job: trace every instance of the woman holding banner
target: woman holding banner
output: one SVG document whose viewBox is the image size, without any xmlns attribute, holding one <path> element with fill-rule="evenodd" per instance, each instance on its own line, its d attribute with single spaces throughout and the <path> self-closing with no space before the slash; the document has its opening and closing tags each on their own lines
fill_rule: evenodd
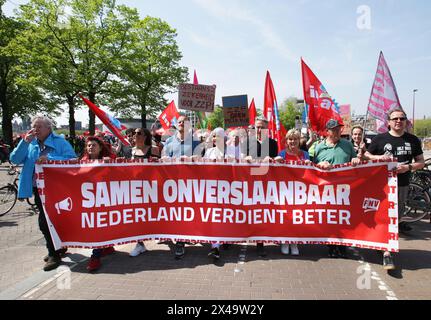
<svg viewBox="0 0 431 320">
<path fill-rule="evenodd" d="M 308 164 L 312 164 L 311 163 L 308 152 L 304 151 L 300 149 L 300 144 L 301 134 L 299 130 L 295 129 L 292 129 L 287 132 L 285 139 L 286 141 L 286 149 L 280 152 L 279 156 L 273 159 L 278 162 L 289 161 L 304 161 Z M 299 250 L 297 244 L 281 244 L 281 253 L 288 256 L 290 252 L 294 256 L 299 255 Z"/>
<path fill-rule="evenodd" d="M 135 146 L 132 150 L 132 159 L 150 159 L 151 157 L 160 158 L 160 149 L 152 145 L 152 134 L 148 129 L 144 128 L 139 128 L 134 131 L 135 141 Z M 130 257 L 136 257 L 143 253 L 147 251 L 147 250 L 143 242 L 138 242 L 135 247 L 130 253 Z"/>
<path fill-rule="evenodd" d="M 117 157 L 110 151 L 110 149 L 107 144 L 98 137 L 88 137 L 85 146 L 85 150 L 80 160 L 101 160 L 108 161 Z M 89 262 L 87 266 L 87 271 L 92 272 L 98 270 L 101 266 L 101 257 L 114 253 L 115 249 L 112 247 L 101 249 L 94 249 L 91 257 Z"/>
</svg>

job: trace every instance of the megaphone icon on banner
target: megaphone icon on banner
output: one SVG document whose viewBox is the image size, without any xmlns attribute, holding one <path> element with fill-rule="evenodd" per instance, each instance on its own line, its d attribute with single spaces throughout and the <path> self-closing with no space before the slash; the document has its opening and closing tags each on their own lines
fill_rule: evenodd
<svg viewBox="0 0 431 320">
<path fill-rule="evenodd" d="M 71 212 L 72 210 L 72 200 L 70 197 L 62 201 L 55 204 L 55 209 L 56 207 L 57 212 L 60 216 L 61 213 L 60 210 Z"/>
</svg>

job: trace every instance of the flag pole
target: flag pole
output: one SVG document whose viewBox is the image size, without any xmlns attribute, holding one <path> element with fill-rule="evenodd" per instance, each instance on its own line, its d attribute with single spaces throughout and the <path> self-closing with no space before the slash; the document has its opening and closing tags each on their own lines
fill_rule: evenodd
<svg viewBox="0 0 431 320">
<path fill-rule="evenodd" d="M 307 128 L 310 128 L 309 111 L 310 110 L 306 110 L 307 108 L 306 95 L 305 91 L 306 92 L 304 84 L 304 71 L 303 64 L 304 62 L 302 56 L 301 59 L 301 73 L 302 77 L 303 91 L 304 104 L 304 108 L 306 111 Z M 308 107 L 310 107 L 309 105 Z"/>
</svg>

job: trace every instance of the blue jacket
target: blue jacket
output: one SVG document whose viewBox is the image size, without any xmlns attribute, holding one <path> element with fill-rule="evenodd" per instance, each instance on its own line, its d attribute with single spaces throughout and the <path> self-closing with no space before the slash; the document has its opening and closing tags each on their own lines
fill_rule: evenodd
<svg viewBox="0 0 431 320">
<path fill-rule="evenodd" d="M 40 148 L 36 139 L 34 139 L 30 144 L 22 140 L 9 156 L 12 163 L 19 165 L 23 164 L 23 168 L 19 178 L 18 193 L 18 197 L 19 199 L 32 197 L 33 193 L 33 178 L 36 162 L 40 156 Z M 45 146 L 49 147 L 53 149 L 47 155 L 48 160 L 67 160 L 76 158 L 76 155 L 71 145 L 62 137 L 53 133 L 52 132 L 44 142 Z"/>
</svg>

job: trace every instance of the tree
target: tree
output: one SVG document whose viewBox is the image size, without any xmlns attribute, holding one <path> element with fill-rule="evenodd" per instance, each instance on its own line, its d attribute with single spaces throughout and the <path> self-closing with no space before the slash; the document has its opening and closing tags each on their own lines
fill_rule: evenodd
<svg viewBox="0 0 431 320">
<path fill-rule="evenodd" d="M 223 109 L 221 106 L 217 105 L 216 104 L 214 112 L 210 114 L 207 118 L 208 122 L 209 123 L 211 128 L 214 129 L 220 127 L 220 128 L 224 128 L 224 116 Z"/>
<path fill-rule="evenodd" d="M 64 18 L 63 8 L 64 4 L 62 1 L 55 2 L 51 1 L 46 3 L 38 2 L 38 7 L 33 3 L 23 6 L 19 18 L 28 25 L 25 31 L 21 33 L 17 40 L 15 49 L 21 53 L 21 58 L 28 63 L 24 71 L 27 75 L 27 80 L 29 84 L 39 88 L 49 100 L 50 103 L 55 105 L 56 112 L 58 112 L 58 106 L 62 104 L 67 103 L 69 111 L 69 120 L 70 136 L 75 137 L 75 119 L 74 115 L 76 106 L 75 98 L 82 88 L 77 82 L 77 74 L 75 69 L 68 62 L 68 57 L 65 50 L 57 45 L 55 34 L 63 36 L 68 33 L 67 27 L 59 22 Z M 45 7 L 45 11 L 51 13 L 44 16 L 40 16 L 37 11 Z M 51 30 L 56 29 L 54 34 Z"/>
<path fill-rule="evenodd" d="M 96 96 L 109 94 L 110 90 L 106 87 L 108 83 L 115 75 L 119 69 L 119 62 L 125 57 L 125 46 L 130 39 L 129 35 L 133 26 L 139 21 L 139 16 L 136 10 L 123 6 L 117 6 L 114 0 L 32 0 L 26 5 L 22 6 L 23 16 L 37 26 L 42 34 L 46 33 L 46 38 L 51 40 L 47 49 L 55 52 L 52 63 L 47 65 L 51 70 L 49 79 L 53 90 L 58 79 L 63 79 L 56 93 L 63 92 L 68 99 L 72 103 L 77 91 L 83 91 L 93 103 L 97 103 Z M 95 131 L 95 114 L 89 110 L 89 130 L 92 135 Z M 69 112 L 72 116 L 73 103 L 69 105 Z M 72 13 L 69 15 L 61 14 L 68 11 Z M 57 70 L 53 70 L 53 66 L 57 66 Z"/>
<path fill-rule="evenodd" d="M 130 40 L 126 45 L 125 54 L 119 63 L 119 69 L 117 75 L 118 79 L 114 80 L 110 86 L 114 93 L 114 100 L 110 103 L 113 110 L 118 112 L 122 115 L 130 117 L 140 116 L 142 123 L 142 127 L 146 127 L 147 116 L 154 116 L 165 108 L 168 102 L 164 97 L 168 93 L 173 93 L 179 84 L 188 81 L 188 71 L 186 67 L 181 67 L 179 63 L 182 57 L 175 39 L 177 35 L 175 30 L 170 27 L 167 23 L 157 18 L 147 17 L 134 24 L 130 36 Z"/>
<path fill-rule="evenodd" d="M 283 102 L 280 108 L 280 120 L 287 130 L 294 128 L 295 128 L 295 120 L 297 116 L 301 117 L 302 115 L 302 111 L 300 105 L 297 104 L 297 99 L 295 98 L 289 98 Z"/>
<path fill-rule="evenodd" d="M 52 111 L 52 104 L 45 99 L 45 95 L 34 84 L 34 79 L 28 76 L 26 70 L 30 65 L 23 57 L 22 52 L 17 45 L 17 39 L 20 34 L 26 30 L 27 25 L 17 19 L 4 16 L 2 10 L 0 13 L 0 101 L 2 117 L 2 130 L 5 141 L 11 145 L 13 136 L 12 127 L 12 119 L 16 116 L 20 116 L 28 114 L 38 111 Z M 0 1 L 0 8 L 4 3 L 4 1 Z"/>
<path fill-rule="evenodd" d="M 430 137 L 431 135 L 431 119 L 424 119 L 422 120 L 415 120 L 415 125 L 414 132 L 418 137 L 423 138 Z"/>
</svg>

